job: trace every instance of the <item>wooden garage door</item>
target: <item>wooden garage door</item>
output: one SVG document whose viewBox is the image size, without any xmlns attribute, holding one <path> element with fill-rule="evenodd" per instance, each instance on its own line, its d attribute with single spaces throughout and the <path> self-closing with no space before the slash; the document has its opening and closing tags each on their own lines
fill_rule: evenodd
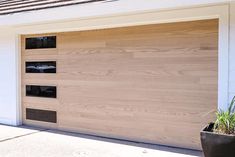
<svg viewBox="0 0 235 157">
<path fill-rule="evenodd" d="M 202 127 L 214 119 L 214 112 L 217 106 L 218 45 L 218 20 L 204 20 L 202 21 L 185 22 L 140 26 L 66 33 L 31 35 L 22 36 L 22 90 L 23 120 L 24 124 L 40 126 L 117 138 L 152 143 L 189 148 L 200 149 L 199 132 Z M 40 37 L 42 36 L 56 36 L 56 48 L 40 49 L 25 49 L 25 38 Z M 45 98 L 26 96 L 26 85 L 56 86 L 57 93 L 56 98 Z M 25 62 L 56 61 L 56 73 L 26 73 Z M 37 112 L 31 109 L 49 110 L 57 112 Z M 48 118 L 50 122 L 43 122 Z"/>
</svg>

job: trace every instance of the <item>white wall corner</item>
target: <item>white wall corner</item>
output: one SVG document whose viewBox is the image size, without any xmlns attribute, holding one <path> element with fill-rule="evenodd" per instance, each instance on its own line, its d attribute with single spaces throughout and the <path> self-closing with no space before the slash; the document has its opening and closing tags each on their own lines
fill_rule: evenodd
<svg viewBox="0 0 235 157">
<path fill-rule="evenodd" d="M 230 72 L 229 79 L 229 93 L 230 97 L 229 95 L 230 100 L 231 102 L 231 100 L 235 94 L 235 1 L 233 1 L 230 5 L 230 42 L 229 46 L 230 44 L 229 50 L 230 48 L 229 61 L 229 68 Z"/>
<path fill-rule="evenodd" d="M 17 98 L 17 84 L 16 61 L 17 60 L 15 43 L 16 43 L 14 30 L 10 28 L 1 28 L 0 31 L 0 70 L 2 75 L 0 77 L 0 123 L 11 125 L 16 125 L 20 124 L 18 122 L 19 118 L 17 116 L 18 112 L 20 112 L 17 108 L 18 103 Z"/>
<path fill-rule="evenodd" d="M 226 5 L 224 9 L 220 10 L 219 19 L 219 57 L 218 74 L 219 72 L 218 79 L 218 109 L 225 110 L 229 109 L 228 108 L 229 94 L 229 28 L 230 18 L 229 5 Z"/>
</svg>

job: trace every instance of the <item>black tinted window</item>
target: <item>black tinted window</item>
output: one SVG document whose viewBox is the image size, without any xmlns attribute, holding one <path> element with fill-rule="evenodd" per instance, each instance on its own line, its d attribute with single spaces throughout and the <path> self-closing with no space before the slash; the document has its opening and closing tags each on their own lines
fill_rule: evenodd
<svg viewBox="0 0 235 157">
<path fill-rule="evenodd" d="M 36 49 L 51 48 L 56 48 L 56 36 L 47 36 L 45 37 L 40 37 L 30 38 L 26 38 L 26 49 Z"/>
<path fill-rule="evenodd" d="M 45 61 L 41 62 L 27 62 L 25 63 L 26 73 L 56 73 L 56 61 Z"/>
<path fill-rule="evenodd" d="M 56 111 L 45 110 L 41 110 L 37 109 L 26 108 L 26 119 L 40 121 L 47 122 L 56 123 L 57 121 L 57 115 Z"/>
<path fill-rule="evenodd" d="M 41 97 L 51 98 L 55 98 L 57 97 L 56 86 L 44 86 L 30 85 L 26 85 L 26 96 Z"/>
</svg>

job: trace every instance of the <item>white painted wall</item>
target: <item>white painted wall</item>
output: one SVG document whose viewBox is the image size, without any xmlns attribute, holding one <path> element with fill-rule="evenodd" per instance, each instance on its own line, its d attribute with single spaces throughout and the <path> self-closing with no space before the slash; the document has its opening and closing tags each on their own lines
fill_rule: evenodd
<svg viewBox="0 0 235 157">
<path fill-rule="evenodd" d="M 19 53 L 18 48 L 18 34 L 25 33 L 39 33 L 57 31 L 79 30 L 117 26 L 121 26 L 125 24 L 138 24 L 175 21 L 184 21 L 192 18 L 191 14 L 195 14 L 195 19 L 204 19 L 214 17 L 218 17 L 222 15 L 225 22 L 222 23 L 221 28 L 226 31 L 229 25 L 226 23 L 227 13 L 225 13 L 219 9 L 211 9 L 207 7 L 204 12 L 198 7 L 201 5 L 206 5 L 214 3 L 222 3 L 230 1 L 228 0 L 165 0 L 148 0 L 147 4 L 145 0 L 120 0 L 116 2 L 87 4 L 85 5 L 65 7 L 17 14 L 2 16 L 0 16 L 0 69 L 1 73 L 0 78 L 0 123 L 12 125 L 16 125 L 20 124 L 20 115 L 18 91 L 19 85 L 19 77 L 18 72 L 20 65 L 18 65 L 18 57 Z M 235 94 L 235 61 L 233 64 L 232 62 L 235 55 L 235 32 L 235 3 L 231 7 L 231 32 L 230 37 L 231 41 L 230 62 L 230 75 L 229 79 L 230 86 L 229 91 L 230 97 Z M 221 82 L 225 82 L 221 86 L 221 90 L 223 93 L 219 101 L 222 109 L 227 106 L 227 90 L 228 80 L 226 74 L 229 69 L 226 66 L 228 58 L 226 52 L 226 44 L 224 44 L 220 47 L 225 50 L 221 55 L 224 61 L 225 70 L 223 70 L 224 76 L 221 76 Z M 162 10 L 170 10 L 178 8 L 186 8 L 187 6 L 196 7 L 195 9 L 187 9 L 187 15 L 184 11 L 178 10 L 167 12 Z M 149 12 L 148 16 L 139 15 L 136 13 L 148 11 Z M 119 18 L 119 15 L 123 15 L 127 15 L 127 18 Z M 225 39 L 221 39 L 221 41 L 228 41 Z M 111 16 L 111 18 L 106 18 L 107 16 Z M 226 33 L 223 37 L 227 37 Z M 129 13 L 132 15 L 128 17 Z"/>
<path fill-rule="evenodd" d="M 0 123 L 14 125 L 18 124 L 17 123 L 17 114 L 18 116 L 17 109 L 17 89 L 16 78 L 17 74 L 16 65 L 16 41 L 15 34 L 14 30 L 7 28 L 1 28 L 0 35 L 0 73 L 1 71 L 0 78 Z"/>
<path fill-rule="evenodd" d="M 230 55 L 229 59 L 230 57 L 229 63 L 230 67 L 229 84 L 229 95 L 231 100 L 234 95 L 235 97 L 235 2 L 233 2 L 230 7 Z"/>
</svg>

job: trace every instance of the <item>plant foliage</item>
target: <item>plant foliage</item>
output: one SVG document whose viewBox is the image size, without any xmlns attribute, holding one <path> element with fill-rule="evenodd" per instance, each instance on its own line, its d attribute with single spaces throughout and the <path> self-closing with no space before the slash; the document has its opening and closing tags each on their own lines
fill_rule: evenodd
<svg viewBox="0 0 235 157">
<path fill-rule="evenodd" d="M 235 134 L 235 96 L 234 96 L 231 102 L 228 110 L 227 111 L 219 110 L 216 114 L 217 118 L 215 122 L 214 128 L 214 132 L 224 134 Z"/>
</svg>

